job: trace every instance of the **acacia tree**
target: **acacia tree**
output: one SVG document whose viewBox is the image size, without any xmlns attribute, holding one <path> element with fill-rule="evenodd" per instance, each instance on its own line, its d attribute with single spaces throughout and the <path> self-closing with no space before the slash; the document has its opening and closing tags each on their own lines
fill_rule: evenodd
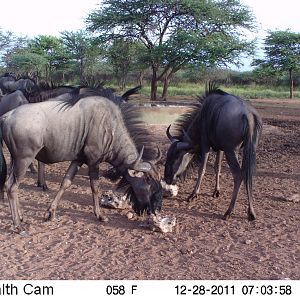
<svg viewBox="0 0 300 300">
<path fill-rule="evenodd" d="M 47 64 L 48 62 L 43 56 L 35 53 L 30 52 L 28 49 L 17 49 L 7 55 L 5 60 L 7 68 L 15 74 L 20 75 L 26 75 L 37 80 L 39 79 L 43 69 Z"/>
<path fill-rule="evenodd" d="M 85 30 L 78 30 L 80 31 L 73 32 L 65 31 L 61 33 L 61 38 L 67 50 L 70 55 L 70 58 L 75 60 L 79 64 L 80 82 L 84 83 L 84 76 L 85 68 L 89 60 L 90 60 L 98 56 L 102 51 L 99 47 L 88 34 Z"/>
<path fill-rule="evenodd" d="M 8 31 L 2 31 L 0 27 L 0 57 L 2 61 L 2 62 L 6 63 L 7 60 L 10 55 L 17 49 L 22 49 L 26 46 L 28 42 L 27 38 L 15 36 L 12 32 Z"/>
<path fill-rule="evenodd" d="M 52 76 L 54 71 L 56 70 L 65 68 L 66 64 L 68 64 L 70 60 L 70 56 L 67 52 L 62 40 L 58 38 L 53 36 L 44 35 L 40 35 L 29 42 L 29 48 L 32 53 L 38 54 L 42 56 L 47 60 L 47 64 L 45 65 L 46 81 L 50 82 L 53 80 Z"/>
<path fill-rule="evenodd" d="M 251 30 L 254 26 L 254 19 L 248 8 L 240 3 L 240 0 L 225 0 L 221 1 L 215 0 L 208 1 L 203 0 L 104 0 L 100 9 L 93 11 L 86 20 L 88 30 L 97 33 L 99 39 L 105 42 L 119 38 L 124 38 L 139 41 L 143 44 L 143 56 L 152 70 L 151 91 L 151 100 L 157 100 L 157 92 L 158 82 L 163 79 L 165 80 L 164 94 L 166 94 L 168 84 L 174 73 L 190 62 L 208 65 L 214 65 L 221 62 L 233 63 L 238 54 L 244 51 L 252 51 L 254 45 L 243 38 L 242 30 Z"/>
<path fill-rule="evenodd" d="M 264 43 L 265 43 L 264 49 L 265 55 L 265 59 L 257 59 L 253 61 L 252 65 L 257 67 L 265 73 L 270 74 L 282 74 L 287 73 L 289 74 L 289 78 L 290 98 L 293 98 L 294 84 L 294 79 L 293 79 L 295 72 L 300 69 L 300 33 L 295 33 L 288 30 L 284 31 L 276 31 L 270 32 L 265 39 Z"/>
</svg>

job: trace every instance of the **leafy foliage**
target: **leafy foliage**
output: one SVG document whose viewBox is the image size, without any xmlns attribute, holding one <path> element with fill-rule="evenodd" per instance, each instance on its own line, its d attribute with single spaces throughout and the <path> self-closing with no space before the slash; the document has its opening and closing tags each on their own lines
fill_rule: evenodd
<svg viewBox="0 0 300 300">
<path fill-rule="evenodd" d="M 265 40 L 265 45 L 264 49 L 265 53 L 265 59 L 258 59 L 254 60 L 253 65 L 258 67 L 257 71 L 263 75 L 269 74 L 273 76 L 289 72 L 290 82 L 290 98 L 293 98 L 293 76 L 296 71 L 300 70 L 300 33 L 295 33 L 287 30 L 285 31 L 274 31 L 269 33 Z"/>
<path fill-rule="evenodd" d="M 97 33 L 99 40 L 106 42 L 122 38 L 141 42 L 144 47 L 143 55 L 152 69 L 152 100 L 156 100 L 156 89 L 158 80 L 171 78 L 174 73 L 190 62 L 202 65 L 214 65 L 224 63 L 237 63 L 236 57 L 243 52 L 253 52 L 253 43 L 247 42 L 243 35 L 243 30 L 252 30 L 254 26 L 254 19 L 247 7 L 242 5 L 238 0 L 213 1 L 197 0 L 169 0 L 165 1 L 159 0 L 106 0 L 100 9 L 93 11 L 87 19 L 88 30 Z"/>
</svg>

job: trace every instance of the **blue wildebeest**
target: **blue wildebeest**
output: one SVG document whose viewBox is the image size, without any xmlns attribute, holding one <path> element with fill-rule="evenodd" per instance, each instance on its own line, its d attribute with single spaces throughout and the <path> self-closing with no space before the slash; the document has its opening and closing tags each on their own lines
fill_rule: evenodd
<svg viewBox="0 0 300 300">
<path fill-rule="evenodd" d="M 13 219 L 14 226 L 19 233 L 23 232 L 22 219 L 17 192 L 20 181 L 24 178 L 26 169 L 35 157 L 40 161 L 48 164 L 65 161 L 72 161 L 64 177 L 59 191 L 49 207 L 46 216 L 48 220 L 55 218 L 57 206 L 64 192 L 70 185 L 79 168 L 84 164 L 88 166 L 90 182 L 93 198 L 95 216 L 101 221 L 108 220 L 101 212 L 99 204 L 99 190 L 98 186 L 99 166 L 100 162 L 107 162 L 117 168 L 129 185 L 128 193 L 136 213 L 140 214 L 144 212 L 153 213 L 162 206 L 162 189 L 155 165 L 157 157 L 155 148 L 150 135 L 140 119 L 140 115 L 134 107 L 126 103 L 118 105 L 106 98 L 99 96 L 95 93 L 76 96 L 72 100 L 62 101 L 50 101 L 30 104 L 26 108 L 22 106 L 6 114 L 0 118 L 0 131 L 12 157 L 12 169 L 5 184 Z M 2 187 L 5 176 L 5 160 L 1 150 L 0 161 L 0 180 Z"/>
<path fill-rule="evenodd" d="M 26 77 L 15 80 L 8 80 L 4 82 L 3 83 L 2 85 L 5 92 L 6 93 L 10 93 L 15 91 L 18 90 L 22 91 L 23 93 L 26 97 L 35 92 L 37 88 L 37 86 L 34 80 Z"/>
<path fill-rule="evenodd" d="M 21 91 L 17 90 L 9 94 L 7 94 L 1 97 L 0 95 L 0 116 L 1 116 L 7 112 L 21 105 L 28 104 L 29 102 Z"/>
<path fill-rule="evenodd" d="M 17 90 L 1 97 L 0 98 L 0 117 L 9 111 L 10 111 L 16 108 L 21 105 L 28 104 L 32 102 L 42 101 L 46 101 L 51 97 L 60 97 L 69 98 L 68 93 L 72 92 L 76 89 L 72 87 L 65 87 L 58 90 L 48 90 L 48 93 L 40 89 L 42 97 L 38 94 L 36 97 L 29 96 L 26 98 L 21 90 Z M 44 164 L 39 162 L 38 165 L 38 178 L 37 185 L 43 188 L 43 190 L 48 190 L 47 185 L 45 179 L 45 170 Z M 36 173 L 33 163 L 29 166 L 32 173 Z"/>
<path fill-rule="evenodd" d="M 14 82 L 16 81 L 16 77 L 13 75 L 9 73 L 6 73 L 1 76 L 0 77 L 0 90 L 1 90 L 3 94 L 5 94 L 11 91 L 7 90 L 7 86 L 9 82 Z"/>
<path fill-rule="evenodd" d="M 82 94 L 93 91 L 95 91 L 95 89 L 88 87 L 58 86 L 53 86 L 41 84 L 42 85 L 38 85 L 37 91 L 27 98 L 31 104 L 32 103 L 57 100 L 70 101 L 75 95 Z M 106 98 L 112 101 L 118 105 L 128 100 L 129 96 L 136 93 L 140 89 L 140 85 L 127 91 L 123 95 L 117 96 L 111 89 L 102 87 L 96 89 L 98 95 Z M 45 164 L 39 161 L 38 164 L 38 180 L 37 185 L 44 190 L 48 189 L 45 178 Z"/>
<path fill-rule="evenodd" d="M 81 94 L 91 89 L 87 87 L 81 87 L 79 88 L 71 86 L 51 86 L 47 84 L 39 84 L 37 88 L 34 93 L 25 97 L 21 90 L 15 91 L 2 97 L 2 99 L 0 95 L 0 116 L 13 109 L 21 105 L 32 103 L 55 100 L 67 100 L 72 98 L 76 94 Z M 115 102 L 115 103 L 119 103 L 127 101 L 129 96 L 137 92 L 140 87 L 136 87 L 125 92 L 122 96 L 118 96 L 110 89 L 102 88 L 98 90 L 98 94 L 111 100 Z M 37 186 L 41 187 L 44 191 L 48 189 L 45 178 L 45 166 L 42 162 L 38 162 L 38 177 Z M 30 168 L 33 173 L 36 172 L 33 164 L 30 164 Z"/>
<path fill-rule="evenodd" d="M 0 116 L 11 110 L 12 110 L 21 105 L 28 104 L 29 102 L 20 90 L 18 90 L 8 94 L 7 94 L 1 97 L 0 95 Z M 29 169 L 30 167 L 31 172 L 34 173 L 36 172 L 35 168 L 33 164 L 30 164 Z"/>
<path fill-rule="evenodd" d="M 205 171 L 210 149 L 217 151 L 217 181 L 214 195 L 219 197 L 219 178 L 221 165 L 222 155 L 224 153 L 234 179 L 234 186 L 231 201 L 229 207 L 223 218 L 228 220 L 234 208 L 242 180 L 244 181 L 247 193 L 248 201 L 248 220 L 255 220 L 252 196 L 252 177 L 255 169 L 257 144 L 262 131 L 262 121 L 256 110 L 244 100 L 223 91 L 210 84 L 209 89 L 203 97 L 201 103 L 197 105 L 188 113 L 182 116 L 177 120 L 176 125 L 177 132 L 174 137 L 169 133 L 170 127 L 167 130 L 167 135 L 172 142 L 168 150 L 165 166 L 165 181 L 169 184 L 176 182 L 176 179 L 182 176 L 187 169 L 196 159 L 200 163 L 198 172 L 198 176 L 196 185 L 188 200 L 197 198 Z M 241 167 L 238 161 L 235 152 L 239 147 L 243 147 L 243 157 Z"/>
</svg>

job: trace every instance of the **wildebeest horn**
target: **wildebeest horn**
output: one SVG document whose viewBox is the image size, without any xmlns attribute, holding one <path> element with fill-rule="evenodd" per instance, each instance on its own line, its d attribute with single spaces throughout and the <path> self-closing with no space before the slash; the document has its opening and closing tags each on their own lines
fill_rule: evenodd
<svg viewBox="0 0 300 300">
<path fill-rule="evenodd" d="M 167 129 L 166 134 L 169 139 L 172 143 L 176 141 L 178 141 L 178 139 L 174 137 L 170 134 L 170 129 L 171 125 L 169 125 Z"/>
<path fill-rule="evenodd" d="M 138 157 L 134 163 L 133 164 L 132 169 L 136 171 L 147 172 L 149 172 L 150 171 L 152 166 L 151 165 L 149 162 L 143 162 L 142 159 L 144 148 L 144 146 L 143 146 Z"/>
<path fill-rule="evenodd" d="M 151 162 L 154 166 L 157 162 L 159 162 L 162 156 L 162 154 L 160 149 L 157 145 L 157 150 L 158 152 L 157 157 L 150 161 L 150 164 Z"/>
</svg>

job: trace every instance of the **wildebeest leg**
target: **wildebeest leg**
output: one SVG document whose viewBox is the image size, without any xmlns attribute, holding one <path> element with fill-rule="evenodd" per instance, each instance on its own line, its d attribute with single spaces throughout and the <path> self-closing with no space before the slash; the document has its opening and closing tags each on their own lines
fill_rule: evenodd
<svg viewBox="0 0 300 300">
<path fill-rule="evenodd" d="M 98 220 L 100 221 L 107 222 L 108 220 L 108 218 L 104 216 L 101 212 L 101 211 L 99 203 L 99 186 L 98 182 L 99 178 L 99 167 L 97 166 L 89 166 L 89 172 L 90 184 L 92 192 L 94 208 L 94 213 Z"/>
<path fill-rule="evenodd" d="M 75 176 L 78 171 L 82 165 L 82 163 L 77 161 L 72 161 L 66 173 L 62 182 L 59 190 L 54 199 L 51 203 L 45 215 L 45 220 L 47 221 L 52 220 L 56 218 L 56 210 L 59 202 L 62 196 L 66 189 L 70 187 Z"/>
<path fill-rule="evenodd" d="M 218 151 L 216 157 L 215 165 L 214 167 L 216 175 L 216 181 L 214 193 L 213 192 L 213 197 L 219 197 L 220 187 L 220 183 L 221 165 L 222 161 L 224 152 L 222 151 Z"/>
<path fill-rule="evenodd" d="M 9 176 L 5 184 L 8 199 L 12 215 L 13 223 L 15 228 L 17 232 L 21 234 L 26 233 L 21 224 L 22 218 L 21 210 L 19 202 L 18 193 L 18 187 L 20 183 L 24 177 L 27 169 L 32 161 L 32 158 L 24 158 L 18 159 L 13 161 L 11 166 L 12 166 Z"/>
<path fill-rule="evenodd" d="M 198 172 L 198 176 L 197 180 L 196 185 L 192 193 L 188 198 L 188 199 L 186 200 L 191 201 L 195 199 L 196 199 L 199 193 L 200 188 L 203 177 L 205 173 L 207 163 L 209 154 L 209 152 L 207 152 L 202 156 L 201 160 L 200 165 Z"/>
<path fill-rule="evenodd" d="M 42 188 L 44 191 L 48 190 L 48 189 L 45 178 L 45 164 L 39 161 L 38 162 L 38 177 L 37 186 Z"/>
<path fill-rule="evenodd" d="M 35 167 L 33 163 L 33 161 L 29 166 L 30 171 L 32 174 L 36 174 L 37 172 Z"/>
<path fill-rule="evenodd" d="M 225 152 L 226 159 L 231 171 L 232 175 L 233 175 L 234 185 L 231 201 L 228 209 L 224 215 L 223 219 L 227 220 L 230 216 L 235 206 L 242 179 L 241 169 L 234 151 L 229 151 L 231 152 Z"/>
</svg>

